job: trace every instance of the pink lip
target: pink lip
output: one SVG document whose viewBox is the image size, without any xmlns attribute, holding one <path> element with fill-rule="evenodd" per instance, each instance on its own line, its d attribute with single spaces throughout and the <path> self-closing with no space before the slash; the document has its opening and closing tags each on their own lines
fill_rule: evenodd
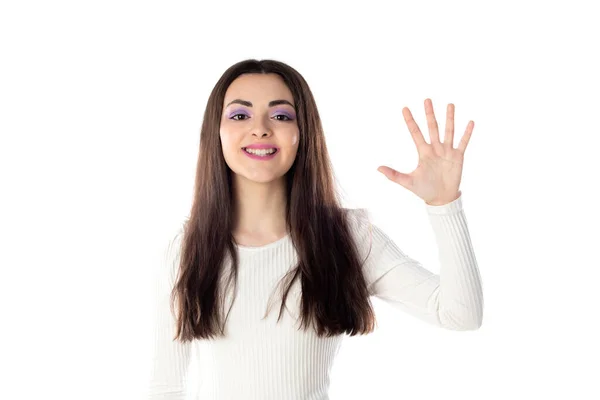
<svg viewBox="0 0 600 400">
<path fill-rule="evenodd" d="M 252 144 L 242 148 L 259 149 L 270 149 L 274 148 L 278 150 L 279 150 L 278 146 L 277 146 L 270 144 Z"/>
<path fill-rule="evenodd" d="M 267 156 L 260 156 L 248 153 L 243 149 L 240 150 L 247 156 L 253 159 L 262 161 L 269 160 L 273 159 L 279 152 L 279 150 L 272 154 Z M 272 147 L 267 147 L 270 148 L 274 148 Z"/>
</svg>

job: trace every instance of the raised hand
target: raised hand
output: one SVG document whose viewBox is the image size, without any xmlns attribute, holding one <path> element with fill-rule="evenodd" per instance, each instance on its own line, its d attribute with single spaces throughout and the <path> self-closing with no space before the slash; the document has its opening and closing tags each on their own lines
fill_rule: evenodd
<svg viewBox="0 0 600 400">
<path fill-rule="evenodd" d="M 431 99 L 427 98 L 424 103 L 431 144 L 426 142 L 409 109 L 404 107 L 402 112 L 418 152 L 419 156 L 419 162 L 417 168 L 409 174 L 405 174 L 386 166 L 380 166 L 377 170 L 382 173 L 390 180 L 411 191 L 430 205 L 443 205 L 453 201 L 460 197 L 459 187 L 461 180 L 463 166 L 464 154 L 472 133 L 475 123 L 470 120 L 457 148 L 453 148 L 454 132 L 454 107 L 452 103 L 448 104 L 446 121 L 444 143 L 440 142 L 437 122 L 435 118 Z"/>
</svg>

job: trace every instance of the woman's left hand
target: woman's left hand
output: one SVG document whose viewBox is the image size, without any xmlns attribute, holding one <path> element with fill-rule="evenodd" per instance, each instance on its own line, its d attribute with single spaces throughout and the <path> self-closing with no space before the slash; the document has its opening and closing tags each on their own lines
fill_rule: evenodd
<svg viewBox="0 0 600 400">
<path fill-rule="evenodd" d="M 444 142 L 440 142 L 437 122 L 434 115 L 431 99 L 425 99 L 425 108 L 431 144 L 426 142 L 409 109 L 405 106 L 402 111 L 419 155 L 419 162 L 417 168 L 409 174 L 404 174 L 386 166 L 380 166 L 377 170 L 382 173 L 390 180 L 402 186 L 415 194 L 422 199 L 429 205 L 443 205 L 451 202 L 460 197 L 459 187 L 463 168 L 464 153 L 470 139 L 475 123 L 470 120 L 457 148 L 453 148 L 454 130 L 454 106 L 451 102 L 447 107 L 447 113 Z"/>
</svg>

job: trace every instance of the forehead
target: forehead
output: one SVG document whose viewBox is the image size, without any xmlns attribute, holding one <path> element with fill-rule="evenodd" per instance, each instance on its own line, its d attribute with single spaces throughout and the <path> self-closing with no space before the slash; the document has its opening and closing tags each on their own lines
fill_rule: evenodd
<svg viewBox="0 0 600 400">
<path fill-rule="evenodd" d="M 294 104 L 291 92 L 280 76 L 276 74 L 270 73 L 268 74 L 244 74 L 239 76 L 231 83 L 226 92 L 224 102 L 225 105 L 235 99 L 239 99 L 249 101 L 257 105 L 261 103 L 267 103 L 272 100 L 285 99 Z"/>
</svg>

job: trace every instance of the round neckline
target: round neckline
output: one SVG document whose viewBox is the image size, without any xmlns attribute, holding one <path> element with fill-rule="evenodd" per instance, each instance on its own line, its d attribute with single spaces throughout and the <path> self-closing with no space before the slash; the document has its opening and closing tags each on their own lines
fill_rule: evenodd
<svg viewBox="0 0 600 400">
<path fill-rule="evenodd" d="M 233 244 L 240 250 L 251 251 L 255 251 L 268 249 L 274 247 L 283 242 L 290 236 L 289 231 L 286 235 L 279 239 L 273 242 L 260 246 L 246 246 L 235 243 Z"/>
</svg>

